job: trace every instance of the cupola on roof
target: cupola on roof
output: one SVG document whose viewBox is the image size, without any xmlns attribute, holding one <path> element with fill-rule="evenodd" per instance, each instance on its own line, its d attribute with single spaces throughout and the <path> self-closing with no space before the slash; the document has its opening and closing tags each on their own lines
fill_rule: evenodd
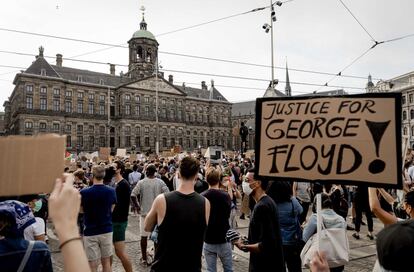
<svg viewBox="0 0 414 272">
<path fill-rule="evenodd" d="M 151 39 L 156 41 L 155 37 L 152 33 L 147 30 L 147 24 L 145 21 L 144 14 L 145 8 L 143 5 L 140 9 L 142 12 L 142 20 L 140 24 L 140 30 L 136 31 L 133 35 L 132 38 L 144 38 Z"/>
</svg>

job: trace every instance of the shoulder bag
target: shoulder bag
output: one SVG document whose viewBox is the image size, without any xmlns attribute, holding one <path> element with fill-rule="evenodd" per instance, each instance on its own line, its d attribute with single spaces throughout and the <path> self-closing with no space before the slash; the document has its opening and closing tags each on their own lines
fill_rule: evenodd
<svg viewBox="0 0 414 272">
<path fill-rule="evenodd" d="M 323 222 L 323 218 L 321 212 L 321 208 L 320 193 L 317 196 L 317 231 L 306 243 L 301 253 L 301 257 L 302 263 L 305 267 L 310 268 L 310 263 L 316 251 L 324 252 L 329 266 L 331 268 L 337 267 L 345 265 L 349 262 L 349 244 L 345 228 L 326 228 Z"/>
</svg>

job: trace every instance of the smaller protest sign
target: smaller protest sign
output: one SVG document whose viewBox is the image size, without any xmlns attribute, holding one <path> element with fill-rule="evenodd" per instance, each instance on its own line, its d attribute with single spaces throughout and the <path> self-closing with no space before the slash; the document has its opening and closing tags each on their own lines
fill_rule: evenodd
<svg viewBox="0 0 414 272">
<path fill-rule="evenodd" d="M 117 157 L 121 157 L 122 158 L 126 157 L 126 149 L 118 148 L 116 154 Z"/>
<path fill-rule="evenodd" d="M 175 145 L 173 148 L 173 153 L 176 154 L 180 153 L 182 150 L 181 145 Z"/>
<path fill-rule="evenodd" d="M 99 158 L 102 160 L 108 160 L 109 158 L 111 149 L 108 147 L 101 147 L 99 150 Z"/>
<path fill-rule="evenodd" d="M 130 154 L 129 160 L 130 162 L 137 161 L 137 154 Z"/>
</svg>

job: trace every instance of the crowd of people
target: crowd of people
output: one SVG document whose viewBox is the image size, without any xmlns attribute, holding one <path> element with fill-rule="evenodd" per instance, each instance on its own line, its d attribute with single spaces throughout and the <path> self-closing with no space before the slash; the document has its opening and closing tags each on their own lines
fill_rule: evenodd
<svg viewBox="0 0 414 272">
<path fill-rule="evenodd" d="M 58 238 L 66 271 L 97 271 L 100 266 L 102 271 L 111 271 L 114 255 L 120 260 L 125 271 L 132 271 L 136 255 L 130 256 L 126 249 L 126 230 L 131 216 L 138 216 L 141 255 L 138 262 L 142 266 L 151 266 L 151 271 L 201 271 L 204 257 L 206 270 L 210 272 L 217 271 L 218 258 L 225 272 L 235 271 L 236 248 L 249 253 L 249 271 L 302 271 L 304 264 L 301 258 L 301 252 L 306 242 L 317 232 L 316 195 L 321 193 L 321 214 L 324 228 L 340 228 L 353 232 L 352 239 L 376 240 L 378 261 L 373 271 L 410 271 L 405 265 L 410 263 L 409 253 L 414 252 L 414 195 L 412 177 L 414 169 L 411 157 L 406 160 L 403 190 L 389 190 L 364 186 L 347 186 L 329 183 L 299 182 L 259 179 L 254 176 L 254 161 L 240 156 L 234 158 L 226 157 L 214 163 L 200 155 L 188 154 L 184 157 L 148 159 L 140 161 L 130 161 L 126 158 L 117 158 L 114 162 L 104 161 L 99 163 L 82 160 L 76 164 L 76 169 L 65 168 L 63 177 L 57 180 L 54 190 L 51 194 L 9 197 L 0 201 L 0 257 L 1 271 L 53 271 L 47 235 L 47 221 L 51 222 Z M 316 252 L 309 266 L 312 271 L 343 271 L 345 265 L 330 267 L 325 252 Z M 247 238 L 240 234 L 236 223 L 241 220 L 248 220 L 249 225 Z M 375 236 L 373 226 L 373 215 L 384 224 L 384 228 Z M 362 225 L 367 225 L 368 230 L 366 238 L 360 235 Z M 366 223 L 362 220 L 363 213 L 366 218 Z"/>
</svg>

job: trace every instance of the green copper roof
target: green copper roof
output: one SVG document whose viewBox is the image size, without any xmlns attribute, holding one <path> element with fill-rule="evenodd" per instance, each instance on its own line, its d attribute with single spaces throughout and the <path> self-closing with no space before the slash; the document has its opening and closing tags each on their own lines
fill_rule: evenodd
<svg viewBox="0 0 414 272">
<path fill-rule="evenodd" d="M 149 39 L 156 40 L 153 34 L 150 32 L 146 30 L 140 30 L 136 31 L 133 35 L 132 38 L 145 38 Z"/>
</svg>

